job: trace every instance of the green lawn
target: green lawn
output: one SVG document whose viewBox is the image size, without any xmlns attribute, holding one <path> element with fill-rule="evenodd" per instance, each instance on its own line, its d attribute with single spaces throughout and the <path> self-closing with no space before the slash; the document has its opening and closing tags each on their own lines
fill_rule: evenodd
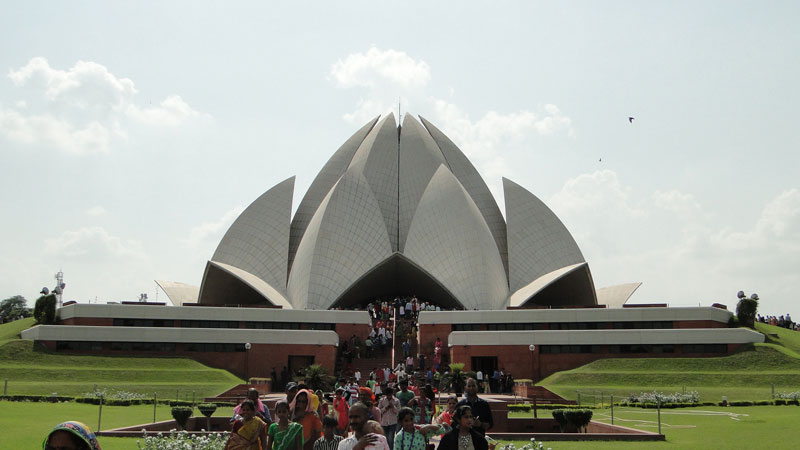
<svg viewBox="0 0 800 450">
<path fill-rule="evenodd" d="M 800 408 L 796 406 L 763 406 L 761 407 L 709 407 L 662 410 L 661 415 L 662 432 L 667 437 L 665 442 L 546 442 L 545 446 L 557 450 L 573 450 L 577 449 L 600 450 L 613 449 L 624 450 L 661 449 L 762 449 L 766 450 L 793 449 L 799 447 L 795 431 L 800 420 Z M 657 411 L 653 410 L 645 410 L 637 408 L 618 408 L 614 409 L 614 424 L 654 432 L 658 431 Z M 595 410 L 593 420 L 610 423 L 610 409 Z M 518 449 L 524 442 L 514 442 Z"/>
<path fill-rule="evenodd" d="M 211 368 L 187 358 L 174 358 L 74 355 L 50 352 L 34 345 L 32 341 L 17 339 L 0 344 L 0 380 L 8 380 L 7 395 L 21 395 L 26 394 L 41 395 L 56 392 L 61 395 L 77 395 L 92 391 L 94 387 L 128 391 L 151 395 L 155 393 L 161 398 L 191 399 L 193 391 L 196 398 L 215 395 L 241 383 L 241 379 L 224 370 Z"/>
<path fill-rule="evenodd" d="M 793 356 L 793 350 L 774 344 L 757 344 L 731 356 L 716 358 L 669 358 L 603 359 L 569 371 L 559 372 L 538 383 L 566 398 L 577 400 L 577 391 L 583 392 L 581 401 L 594 402 L 594 398 L 590 397 L 591 391 L 606 397 L 610 395 L 620 396 L 635 392 L 659 390 L 666 393 L 687 390 L 696 390 L 701 394 L 701 401 L 720 401 L 722 396 L 727 396 L 729 400 L 762 400 L 771 398 L 773 382 L 776 392 L 800 390 L 800 359 Z"/>
<path fill-rule="evenodd" d="M 763 333 L 767 336 L 767 342 L 777 344 L 785 347 L 800 355 L 800 332 L 790 330 L 760 323 L 756 323 L 756 330 Z M 776 337 L 772 335 L 778 335 Z"/>
<path fill-rule="evenodd" d="M 31 317 L 7 323 L 0 325 L 0 345 L 9 340 L 18 339 L 20 332 L 34 325 L 35 323 L 35 319 Z"/>
<path fill-rule="evenodd" d="M 797 448 L 797 441 L 792 432 L 800 421 L 800 407 L 792 406 L 765 407 L 706 407 L 661 411 L 662 432 L 666 435 L 666 442 L 629 443 L 625 442 L 550 442 L 546 444 L 554 450 L 599 449 L 639 450 L 644 449 L 757 449 L 771 450 Z M 1 448 L 18 449 L 39 448 L 44 437 L 55 424 L 65 420 L 78 420 L 96 429 L 98 419 L 99 406 L 73 403 L 48 403 L 6 402 L 0 401 L 0 421 L 5 427 Z M 153 417 L 153 407 L 148 405 L 124 407 L 103 407 L 102 429 L 152 422 Z M 615 424 L 657 432 L 657 411 L 618 407 L 614 409 Z M 100 437 L 99 441 L 104 450 L 136 450 L 136 439 Z M 157 409 L 156 420 L 171 420 L 169 407 L 161 405 Z M 594 411 L 594 420 L 610 422 L 610 409 Z M 219 408 L 214 416 L 230 416 L 233 408 Z M 524 443 L 516 442 L 518 448 Z M 542 412 L 541 417 L 548 413 Z"/>
<path fill-rule="evenodd" d="M 74 403 L 40 403 L 0 401 L 0 420 L 5 430 L 0 447 L 4 449 L 39 449 L 44 438 L 54 425 L 67 420 L 77 420 L 90 426 L 93 430 L 97 429 L 100 406 Z M 101 429 L 107 429 L 153 422 L 153 405 L 139 405 L 138 406 L 118 407 L 104 406 L 102 410 Z M 104 450 L 137 450 L 136 439 L 99 437 L 99 442 Z M 169 406 L 159 405 L 156 410 L 156 421 L 172 420 Z M 215 411 L 214 416 L 232 416 L 232 408 L 221 407 Z"/>
</svg>

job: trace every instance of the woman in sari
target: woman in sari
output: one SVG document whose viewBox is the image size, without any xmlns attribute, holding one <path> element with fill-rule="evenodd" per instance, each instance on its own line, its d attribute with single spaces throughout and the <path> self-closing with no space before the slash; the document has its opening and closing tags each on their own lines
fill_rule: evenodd
<svg viewBox="0 0 800 450">
<path fill-rule="evenodd" d="M 225 450 L 262 450 L 263 446 L 266 441 L 266 423 L 256 416 L 256 410 L 254 402 L 248 399 L 242 402 L 239 409 L 241 417 L 234 422 L 231 435 L 226 445 Z"/>
<path fill-rule="evenodd" d="M 458 402 L 457 396 L 451 395 L 447 400 L 447 405 L 444 411 L 435 419 L 435 423 L 442 425 L 446 425 L 448 429 L 452 426 L 452 418 L 455 411 L 455 408 Z"/>
<path fill-rule="evenodd" d="M 298 423 L 289 421 L 290 407 L 288 403 L 284 400 L 279 400 L 275 406 L 275 411 L 278 421 L 271 424 L 268 431 L 268 437 L 266 450 L 302 450 L 303 446 L 303 427 Z"/>
<path fill-rule="evenodd" d="M 311 403 L 311 394 L 308 390 L 304 389 L 298 392 L 290 405 L 290 410 L 293 414 L 293 420 L 302 425 L 303 431 L 303 450 L 313 450 L 313 444 L 320 436 L 322 432 L 322 424 L 320 419 L 313 407 Z"/>
</svg>

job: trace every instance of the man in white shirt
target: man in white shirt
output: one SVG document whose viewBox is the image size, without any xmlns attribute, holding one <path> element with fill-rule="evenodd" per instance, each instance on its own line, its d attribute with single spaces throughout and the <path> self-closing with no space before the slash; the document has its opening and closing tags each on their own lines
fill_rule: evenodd
<svg viewBox="0 0 800 450">
<path fill-rule="evenodd" d="M 354 376 L 356 383 L 360 385 L 360 381 L 361 375 L 360 370 L 356 369 Z"/>
<path fill-rule="evenodd" d="M 348 414 L 350 427 L 354 432 L 354 434 L 344 439 L 339 443 L 338 450 L 363 450 L 368 446 L 377 442 L 378 438 L 375 434 L 364 434 L 364 426 L 368 419 L 369 408 L 364 404 L 359 402 L 350 407 Z"/>
</svg>

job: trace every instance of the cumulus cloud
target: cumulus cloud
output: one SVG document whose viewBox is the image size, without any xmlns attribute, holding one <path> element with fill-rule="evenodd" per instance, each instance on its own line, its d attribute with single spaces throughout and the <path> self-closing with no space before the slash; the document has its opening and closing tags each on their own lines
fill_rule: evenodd
<svg viewBox="0 0 800 450">
<path fill-rule="evenodd" d="M 244 211 L 244 207 L 237 206 L 232 209 L 224 213 L 217 221 L 205 222 L 190 229 L 186 237 L 182 241 L 187 247 L 196 248 L 200 246 L 214 242 L 219 242 L 224 231 L 228 229 L 235 219 Z"/>
<path fill-rule="evenodd" d="M 90 216 L 101 216 L 106 214 L 107 210 L 101 206 L 100 205 L 96 205 L 96 206 L 90 208 L 86 210 L 86 214 Z"/>
<path fill-rule="evenodd" d="M 791 189 L 783 192 L 765 206 L 752 229 L 748 230 L 735 230 L 728 227 L 714 234 L 711 238 L 714 243 L 724 249 L 735 251 L 750 251 L 756 249 L 769 248 L 772 255 L 784 253 L 792 253 L 800 257 L 800 191 L 796 189 Z"/>
<path fill-rule="evenodd" d="M 64 231 L 58 238 L 45 240 L 45 251 L 57 257 L 69 259 L 83 259 L 91 261 L 106 261 L 110 259 L 146 259 L 146 254 L 139 242 L 131 240 L 124 240 L 111 234 L 103 228 L 98 226 L 85 227 L 75 230 Z"/>
<path fill-rule="evenodd" d="M 645 281 L 634 302 L 667 301 L 673 304 L 708 304 L 712 301 L 722 301 L 743 287 L 758 289 L 759 293 L 776 301 L 789 294 L 800 278 L 790 267 L 795 267 L 800 259 L 800 191 L 793 189 L 786 190 L 767 202 L 762 211 L 753 211 L 734 227 L 721 223 L 693 194 L 676 190 L 648 192 L 636 191 L 613 171 L 605 170 L 580 175 L 569 180 L 546 202 L 567 225 L 591 265 L 595 281 L 600 286 L 636 281 Z"/>
<path fill-rule="evenodd" d="M 430 67 L 423 61 L 416 61 L 404 52 L 390 49 L 384 51 L 372 46 L 367 52 L 350 54 L 343 60 L 339 60 L 332 66 L 330 75 L 339 87 L 347 88 L 360 86 L 373 88 L 385 84 L 386 82 L 406 88 L 425 86 L 430 79 Z"/>
<path fill-rule="evenodd" d="M 58 148 L 65 152 L 78 155 L 108 152 L 112 133 L 106 126 L 94 121 L 82 126 L 77 126 L 64 119 L 60 119 L 48 114 L 40 115 L 25 115 L 10 109 L 0 109 L 0 135 L 4 135 L 9 141 L 31 145 L 36 144 Z"/>
<path fill-rule="evenodd" d="M 152 127 L 175 127 L 193 120 L 211 118 L 193 109 L 177 95 L 169 96 L 156 106 L 141 107 L 134 102 L 137 91 L 132 80 L 114 75 L 102 64 L 89 61 L 79 61 L 71 68 L 62 70 L 51 67 L 45 58 L 37 57 L 32 59 L 24 66 L 9 72 L 8 77 L 20 95 L 27 95 L 26 99 L 13 101 L 13 107 L 0 107 L 0 135 L 12 142 L 28 145 L 37 145 L 56 148 L 68 153 L 79 155 L 108 152 L 115 141 L 127 140 L 129 126 L 137 123 Z"/>
<path fill-rule="evenodd" d="M 431 67 L 424 61 L 416 59 L 404 52 L 391 49 L 385 50 L 372 47 L 365 52 L 351 54 L 333 64 L 328 77 L 339 88 L 360 90 L 361 96 L 356 102 L 354 110 L 343 115 L 343 119 L 350 123 L 359 125 L 379 115 L 397 111 L 399 99 L 403 111 L 413 111 L 422 113 L 455 142 L 476 166 L 487 181 L 496 199 L 502 200 L 500 177 L 509 175 L 510 167 L 504 156 L 513 147 L 524 146 L 531 136 L 564 135 L 573 136 L 572 121 L 556 105 L 546 104 L 533 110 L 525 109 L 507 113 L 491 110 L 474 119 L 451 100 L 455 95 L 454 89 L 447 88 L 446 99 L 430 93 Z"/>
</svg>

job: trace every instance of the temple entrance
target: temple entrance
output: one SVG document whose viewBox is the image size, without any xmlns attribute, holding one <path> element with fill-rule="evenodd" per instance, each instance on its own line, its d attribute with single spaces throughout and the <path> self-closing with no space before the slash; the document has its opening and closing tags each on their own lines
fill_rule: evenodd
<svg viewBox="0 0 800 450">
<path fill-rule="evenodd" d="M 334 302 L 331 308 L 342 308 L 349 309 L 357 307 L 361 308 L 378 299 L 392 299 L 396 297 L 406 297 L 415 296 L 419 299 L 439 306 L 443 309 L 464 309 L 460 302 L 442 285 L 425 271 L 398 252 L 370 271 L 357 281 Z"/>
<path fill-rule="evenodd" d="M 315 358 L 313 355 L 288 355 L 288 370 L 291 375 L 297 375 L 298 371 L 302 371 L 309 366 L 314 364 Z"/>
</svg>

